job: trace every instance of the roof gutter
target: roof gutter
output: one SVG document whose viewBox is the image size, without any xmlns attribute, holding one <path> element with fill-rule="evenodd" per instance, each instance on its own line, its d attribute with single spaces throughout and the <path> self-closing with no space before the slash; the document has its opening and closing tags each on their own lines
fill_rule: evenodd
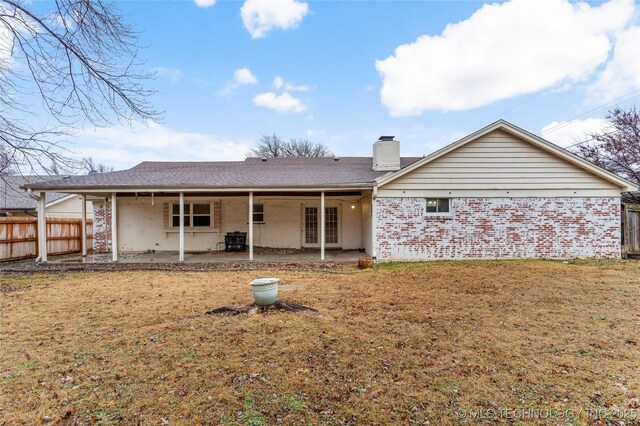
<svg viewBox="0 0 640 426">
<path fill-rule="evenodd" d="M 33 199 L 37 201 L 40 201 L 41 197 L 39 195 L 35 195 L 32 190 L 31 188 L 27 188 L 27 195 Z"/>
<path fill-rule="evenodd" d="M 344 184 L 335 184 L 324 186 L 312 185 L 314 186 L 297 185 L 281 186 L 259 187 L 235 186 L 229 185 L 225 186 L 205 187 L 194 187 L 174 185 L 148 187 L 131 185 L 110 187 L 106 186 L 94 187 L 78 186 L 74 187 L 70 186 L 66 187 L 50 186 L 44 187 L 40 186 L 27 186 L 21 187 L 29 191 L 34 190 L 62 192 L 64 193 L 77 192 L 100 193 L 122 192 L 126 193 L 145 192 L 165 192 L 169 191 L 190 192 L 237 192 L 242 191 L 253 192 L 276 191 L 286 192 L 307 191 L 321 191 L 371 189 L 376 184 L 373 182 L 368 183 Z"/>
</svg>

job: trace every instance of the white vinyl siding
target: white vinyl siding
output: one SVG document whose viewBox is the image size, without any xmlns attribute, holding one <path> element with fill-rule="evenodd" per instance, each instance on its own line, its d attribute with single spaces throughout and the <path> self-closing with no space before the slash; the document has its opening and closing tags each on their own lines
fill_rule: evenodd
<svg viewBox="0 0 640 426">
<path fill-rule="evenodd" d="M 45 212 L 46 217 L 65 218 L 81 218 L 82 204 L 82 198 L 79 196 L 70 197 L 60 201 L 58 199 L 47 206 L 46 205 Z M 93 203 L 87 201 L 87 216 L 90 220 L 93 216 Z"/>
<path fill-rule="evenodd" d="M 382 186 L 383 191 L 389 191 L 380 195 L 401 196 L 403 191 L 423 191 L 435 197 L 446 195 L 459 196 L 490 195 L 531 195 L 546 190 L 546 195 L 567 196 L 578 195 L 586 190 L 592 195 L 615 195 L 621 193 L 619 187 L 546 151 L 502 130 L 496 130 L 445 155 Z"/>
</svg>

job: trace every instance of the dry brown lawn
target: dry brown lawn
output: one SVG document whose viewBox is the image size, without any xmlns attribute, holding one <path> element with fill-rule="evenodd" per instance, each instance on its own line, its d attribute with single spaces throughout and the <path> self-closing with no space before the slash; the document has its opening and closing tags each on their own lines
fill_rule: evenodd
<svg viewBox="0 0 640 426">
<path fill-rule="evenodd" d="M 613 423 L 624 417 L 627 425 L 640 423 L 640 261 L 589 262 L 507 261 L 503 262 L 446 262 L 383 266 L 378 271 L 335 273 L 307 272 L 118 272 L 0 277 L 0 424 L 252 424 L 405 424 L 510 423 L 593 424 L 596 414 Z M 277 312 L 256 315 L 204 316 L 206 310 L 252 300 L 247 282 L 256 277 L 278 275 L 289 289 L 280 291 L 280 298 L 320 309 L 324 315 Z"/>
</svg>

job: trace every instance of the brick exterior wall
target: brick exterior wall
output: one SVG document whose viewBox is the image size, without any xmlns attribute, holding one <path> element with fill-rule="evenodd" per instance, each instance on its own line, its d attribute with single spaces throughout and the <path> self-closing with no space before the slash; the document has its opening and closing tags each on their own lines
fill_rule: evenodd
<svg viewBox="0 0 640 426">
<path fill-rule="evenodd" d="M 458 198 L 451 199 L 452 214 L 448 217 L 437 217 L 425 215 L 425 198 L 378 198 L 376 209 L 377 260 L 478 259 L 513 258 L 545 258 L 554 259 L 577 258 L 619 258 L 621 239 L 620 202 L 618 198 Z"/>
<path fill-rule="evenodd" d="M 111 233 L 111 206 L 109 202 L 94 202 L 93 207 L 93 253 L 105 253 L 110 251 Z"/>
</svg>

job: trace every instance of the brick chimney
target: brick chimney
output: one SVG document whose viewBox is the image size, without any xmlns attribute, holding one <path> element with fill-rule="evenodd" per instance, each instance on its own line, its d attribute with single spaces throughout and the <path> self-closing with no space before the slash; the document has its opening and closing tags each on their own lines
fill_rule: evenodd
<svg viewBox="0 0 640 426">
<path fill-rule="evenodd" d="M 394 140 L 394 136 L 381 136 L 378 141 L 375 142 L 373 146 L 373 170 L 378 171 L 396 171 L 400 169 L 400 146 L 399 141 Z"/>
</svg>

